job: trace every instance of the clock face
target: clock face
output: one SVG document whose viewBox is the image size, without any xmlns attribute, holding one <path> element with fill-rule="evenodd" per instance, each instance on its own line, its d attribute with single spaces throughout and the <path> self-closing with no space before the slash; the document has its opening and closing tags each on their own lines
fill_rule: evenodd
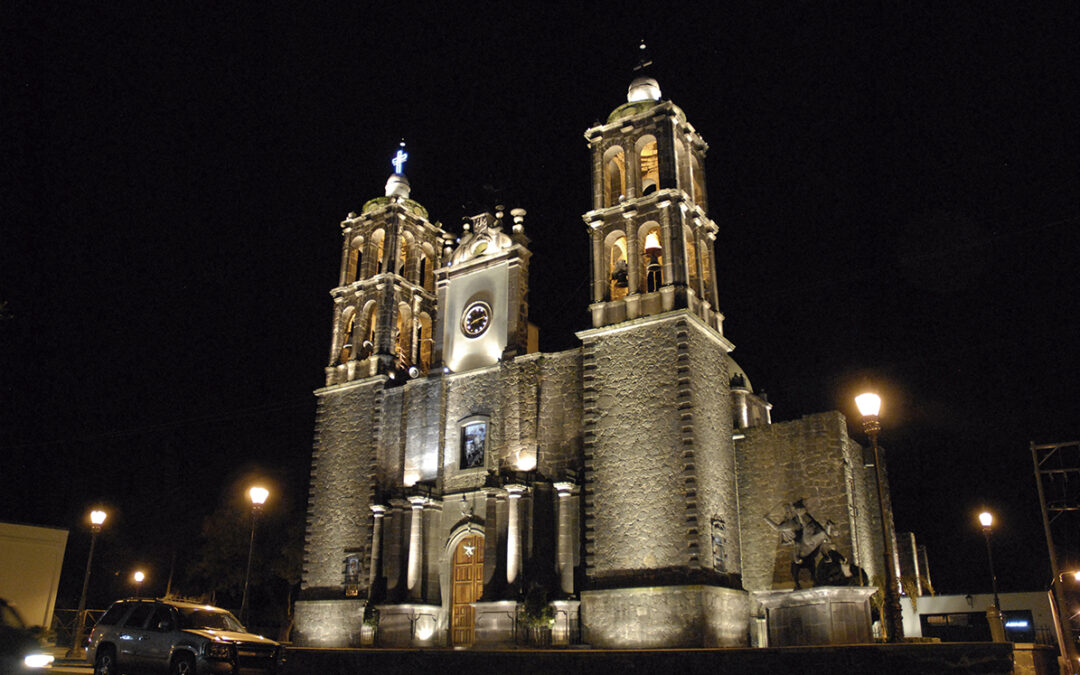
<svg viewBox="0 0 1080 675">
<path fill-rule="evenodd" d="M 469 305 L 464 311 L 462 316 L 461 327 L 462 331 L 466 336 L 475 338 L 480 336 L 486 331 L 490 324 L 491 314 L 491 309 L 487 304 L 481 301 L 477 301 Z"/>
</svg>

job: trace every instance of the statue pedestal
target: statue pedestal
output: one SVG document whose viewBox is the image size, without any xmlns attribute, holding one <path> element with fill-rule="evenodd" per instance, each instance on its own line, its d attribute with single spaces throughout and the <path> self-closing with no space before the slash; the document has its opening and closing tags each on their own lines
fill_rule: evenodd
<svg viewBox="0 0 1080 675">
<path fill-rule="evenodd" d="M 808 590 L 754 592 L 753 596 L 766 610 L 769 647 L 872 643 L 870 598 L 877 590 L 873 587 L 817 587 Z"/>
</svg>

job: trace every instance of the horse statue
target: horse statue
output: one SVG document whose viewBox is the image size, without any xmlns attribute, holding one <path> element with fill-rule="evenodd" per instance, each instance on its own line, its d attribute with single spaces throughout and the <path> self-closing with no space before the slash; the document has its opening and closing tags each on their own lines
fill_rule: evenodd
<svg viewBox="0 0 1080 675">
<path fill-rule="evenodd" d="M 801 571 L 806 568 L 812 581 L 814 580 L 822 545 L 835 533 L 835 524 L 830 520 L 823 526 L 809 513 L 802 498 L 790 504 L 785 504 L 785 517 L 777 522 L 765 514 L 764 518 L 769 525 L 780 532 L 782 542 L 795 545 L 791 567 L 791 572 L 795 590 L 802 588 L 800 581 Z"/>
</svg>

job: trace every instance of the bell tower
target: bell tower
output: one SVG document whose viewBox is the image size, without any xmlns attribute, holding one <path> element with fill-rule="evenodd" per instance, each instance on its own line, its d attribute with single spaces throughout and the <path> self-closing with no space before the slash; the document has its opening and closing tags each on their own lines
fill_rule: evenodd
<svg viewBox="0 0 1080 675">
<path fill-rule="evenodd" d="M 426 373 L 436 365 L 435 332 L 437 317 L 435 270 L 441 265 L 443 239 L 450 236 L 437 225 L 429 222 L 426 209 L 410 197 L 410 185 L 403 168 L 408 157 L 403 142 L 392 161 L 394 170 L 387 181 L 384 196 L 366 201 L 359 215 L 352 213 L 341 223 L 343 238 L 339 284 L 331 292 L 334 302 L 334 327 L 326 382 L 328 386 L 382 374 L 395 378 L 413 377 Z"/>
<path fill-rule="evenodd" d="M 678 106 L 662 98 L 659 83 L 644 72 L 648 63 L 643 58 L 628 91 L 627 102 L 614 110 L 604 123 L 585 132 L 592 158 L 593 209 L 584 214 L 592 253 L 592 329 L 582 331 L 583 494 L 585 581 L 581 596 L 582 622 L 589 627 L 584 641 L 599 647 L 661 647 L 738 645 L 746 642 L 747 593 L 742 589 L 739 526 L 727 355 L 734 347 L 722 334 L 722 316 L 715 309 L 717 297 L 713 248 L 717 227 L 707 215 L 703 159 L 707 147 Z"/>
<path fill-rule="evenodd" d="M 645 73 L 650 62 L 643 58 L 629 87 L 626 103 L 613 110 L 606 122 L 585 132 L 592 158 L 593 208 L 583 216 L 589 229 L 592 253 L 592 302 L 589 307 L 594 328 L 685 307 L 720 333 L 723 317 L 716 311 L 717 295 L 713 246 L 718 228 L 708 216 L 703 162 L 708 146 L 675 103 L 663 100 L 658 82 Z"/>
</svg>

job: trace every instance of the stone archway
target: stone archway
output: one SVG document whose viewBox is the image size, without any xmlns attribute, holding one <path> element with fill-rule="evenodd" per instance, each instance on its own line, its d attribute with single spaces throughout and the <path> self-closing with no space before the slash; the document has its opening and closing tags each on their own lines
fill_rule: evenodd
<svg viewBox="0 0 1080 675">
<path fill-rule="evenodd" d="M 475 611 L 471 603 L 478 601 L 483 593 L 484 551 L 484 536 L 479 534 L 471 534 L 460 540 L 454 551 L 451 564 L 451 646 L 468 646 L 473 644 L 475 636 Z"/>
</svg>

